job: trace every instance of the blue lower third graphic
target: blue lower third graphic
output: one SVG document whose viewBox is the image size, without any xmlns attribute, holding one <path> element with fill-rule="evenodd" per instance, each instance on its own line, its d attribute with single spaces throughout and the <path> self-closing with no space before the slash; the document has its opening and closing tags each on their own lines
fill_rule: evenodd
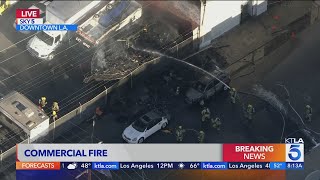
<svg viewBox="0 0 320 180">
<path fill-rule="evenodd" d="M 93 162 L 92 165 L 92 169 L 101 170 L 119 170 L 119 162 Z"/>
<path fill-rule="evenodd" d="M 19 31 L 77 31 L 78 27 L 78 25 L 74 25 L 54 24 L 25 24 L 23 25 L 16 25 L 16 30 Z"/>
<path fill-rule="evenodd" d="M 228 163 L 224 162 L 202 162 L 201 165 L 201 169 L 216 170 L 223 170 L 228 169 Z"/>
<path fill-rule="evenodd" d="M 286 170 L 303 170 L 304 168 L 304 163 L 302 162 L 287 162 L 286 165 Z"/>
<path fill-rule="evenodd" d="M 286 163 L 284 162 L 270 162 L 270 169 L 273 170 L 285 170 L 286 168 Z"/>
</svg>

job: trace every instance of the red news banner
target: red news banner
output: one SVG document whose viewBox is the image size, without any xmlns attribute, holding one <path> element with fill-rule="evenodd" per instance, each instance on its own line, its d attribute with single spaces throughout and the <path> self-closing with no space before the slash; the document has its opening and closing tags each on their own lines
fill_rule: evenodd
<svg viewBox="0 0 320 180">
<path fill-rule="evenodd" d="M 223 161 L 226 162 L 285 162 L 286 160 L 285 156 L 286 150 L 286 145 L 284 144 L 223 144 Z"/>
<path fill-rule="evenodd" d="M 16 9 L 16 18 L 40 18 L 40 10 L 38 9 Z"/>
</svg>

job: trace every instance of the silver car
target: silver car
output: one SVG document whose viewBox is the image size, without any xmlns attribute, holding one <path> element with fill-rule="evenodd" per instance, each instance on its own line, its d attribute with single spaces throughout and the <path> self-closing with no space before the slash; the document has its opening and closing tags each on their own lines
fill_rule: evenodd
<svg viewBox="0 0 320 180">
<path fill-rule="evenodd" d="M 211 77 L 205 76 L 201 78 L 191 87 L 187 89 L 186 94 L 186 99 L 185 99 L 188 104 L 192 104 L 200 102 L 202 100 L 206 100 L 210 98 L 216 94 L 218 92 L 222 90 L 226 90 L 229 88 L 225 85 L 227 85 L 230 83 L 230 79 L 227 73 L 226 73 L 222 71 L 214 71 L 214 73 L 213 73 L 218 79 Z"/>
<path fill-rule="evenodd" d="M 122 135 L 123 139 L 129 143 L 141 143 L 147 138 L 153 134 L 161 129 L 166 127 L 169 122 L 170 118 L 170 115 L 161 111 L 157 110 L 153 110 L 145 114 L 139 118 L 135 121 L 123 131 Z"/>
</svg>

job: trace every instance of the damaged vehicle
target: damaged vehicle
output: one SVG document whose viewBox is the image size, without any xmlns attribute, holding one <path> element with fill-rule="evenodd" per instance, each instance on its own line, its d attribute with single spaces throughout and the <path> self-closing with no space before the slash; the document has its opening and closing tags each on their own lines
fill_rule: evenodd
<svg viewBox="0 0 320 180">
<path fill-rule="evenodd" d="M 185 101 L 189 104 L 193 104 L 198 103 L 202 100 L 207 100 L 214 96 L 217 93 L 228 89 L 228 86 L 225 86 L 230 83 L 230 79 L 229 75 L 225 72 L 220 70 L 213 70 L 215 71 L 211 74 L 217 78 L 215 78 L 207 76 L 202 77 L 190 87 L 188 89 L 185 94 L 186 96 Z"/>
</svg>

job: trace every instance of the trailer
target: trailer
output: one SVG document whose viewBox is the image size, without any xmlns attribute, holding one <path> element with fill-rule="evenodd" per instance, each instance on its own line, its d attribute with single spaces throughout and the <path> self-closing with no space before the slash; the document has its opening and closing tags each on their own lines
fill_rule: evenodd
<svg viewBox="0 0 320 180">
<path fill-rule="evenodd" d="M 134 1 L 110 1 L 106 6 L 102 8 L 95 14 L 86 21 L 80 25 L 76 34 L 76 41 L 81 42 L 85 47 L 90 48 L 99 45 L 110 37 L 111 34 L 120 30 L 134 22 L 139 19 L 142 15 L 142 6 L 138 2 Z"/>
</svg>

